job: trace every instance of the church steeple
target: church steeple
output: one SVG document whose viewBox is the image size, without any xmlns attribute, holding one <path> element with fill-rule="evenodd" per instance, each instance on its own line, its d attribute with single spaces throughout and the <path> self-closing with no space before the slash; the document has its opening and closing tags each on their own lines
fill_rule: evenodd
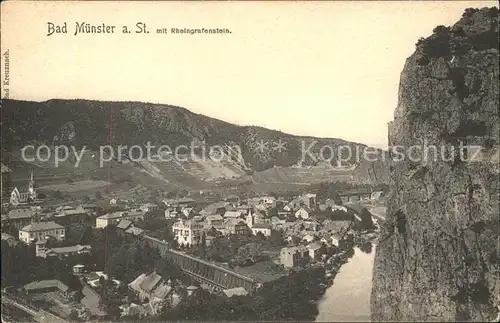
<svg viewBox="0 0 500 323">
<path fill-rule="evenodd" d="M 35 188 L 34 173 L 32 168 L 29 184 L 28 187 L 28 195 L 29 197 L 32 201 L 36 199 L 36 192 Z"/>
</svg>

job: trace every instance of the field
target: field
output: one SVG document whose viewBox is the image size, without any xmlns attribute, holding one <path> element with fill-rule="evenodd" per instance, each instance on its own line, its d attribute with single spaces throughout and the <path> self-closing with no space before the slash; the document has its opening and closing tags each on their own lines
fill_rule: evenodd
<svg viewBox="0 0 500 323">
<path fill-rule="evenodd" d="M 256 183 L 280 183 L 301 184 L 303 185 L 325 181 L 352 181 L 354 174 L 352 170 L 340 170 L 332 167 L 324 166 L 315 166 L 313 167 L 275 167 L 264 171 L 258 172 L 252 175 L 252 180 Z"/>
<path fill-rule="evenodd" d="M 88 190 L 92 190 L 94 191 L 100 188 L 105 187 L 112 184 L 110 182 L 101 180 L 85 180 L 83 181 L 76 182 L 61 184 L 56 184 L 43 186 L 38 189 L 42 190 L 59 191 L 69 193 Z"/>
<path fill-rule="evenodd" d="M 264 261 L 258 262 L 250 266 L 246 267 L 237 267 L 233 268 L 234 271 L 240 274 L 254 279 L 260 282 L 269 282 L 277 279 L 281 277 L 286 275 L 286 271 L 278 267 L 274 262 L 270 261 Z"/>
</svg>

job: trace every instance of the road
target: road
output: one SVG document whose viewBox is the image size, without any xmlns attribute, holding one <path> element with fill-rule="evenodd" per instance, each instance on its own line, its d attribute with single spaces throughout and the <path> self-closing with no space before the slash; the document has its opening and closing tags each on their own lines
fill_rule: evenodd
<svg viewBox="0 0 500 323">
<path fill-rule="evenodd" d="M 15 307 L 27 313 L 32 316 L 37 322 L 44 323 L 67 323 L 69 322 L 57 316 L 45 311 L 41 309 L 36 309 L 32 307 L 21 303 L 11 298 L 4 293 L 2 293 L 1 302 Z"/>
</svg>

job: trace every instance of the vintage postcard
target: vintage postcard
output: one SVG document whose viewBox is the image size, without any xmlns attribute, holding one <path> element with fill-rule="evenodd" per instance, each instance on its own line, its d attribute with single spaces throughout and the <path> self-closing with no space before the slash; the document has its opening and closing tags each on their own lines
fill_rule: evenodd
<svg viewBox="0 0 500 323">
<path fill-rule="evenodd" d="M 499 117 L 499 77 L 498 2 L 478 1 L 5 1 L 1 3 L 1 270 L 2 322 L 189 321 L 291 321 L 340 322 L 367 321 L 496 321 L 500 320 Z"/>
</svg>

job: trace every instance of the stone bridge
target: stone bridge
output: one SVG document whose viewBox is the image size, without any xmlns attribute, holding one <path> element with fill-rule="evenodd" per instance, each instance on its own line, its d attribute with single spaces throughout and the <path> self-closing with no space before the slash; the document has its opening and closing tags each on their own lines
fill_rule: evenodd
<svg viewBox="0 0 500 323">
<path fill-rule="evenodd" d="M 180 267 L 183 272 L 201 283 L 205 283 L 215 290 L 220 291 L 237 287 L 242 287 L 249 292 L 253 292 L 259 285 L 255 280 L 237 273 L 233 271 L 219 266 L 176 250 L 169 249 L 167 242 L 148 236 L 143 237 L 151 247 L 156 248 L 160 251 L 160 253 Z"/>
</svg>

